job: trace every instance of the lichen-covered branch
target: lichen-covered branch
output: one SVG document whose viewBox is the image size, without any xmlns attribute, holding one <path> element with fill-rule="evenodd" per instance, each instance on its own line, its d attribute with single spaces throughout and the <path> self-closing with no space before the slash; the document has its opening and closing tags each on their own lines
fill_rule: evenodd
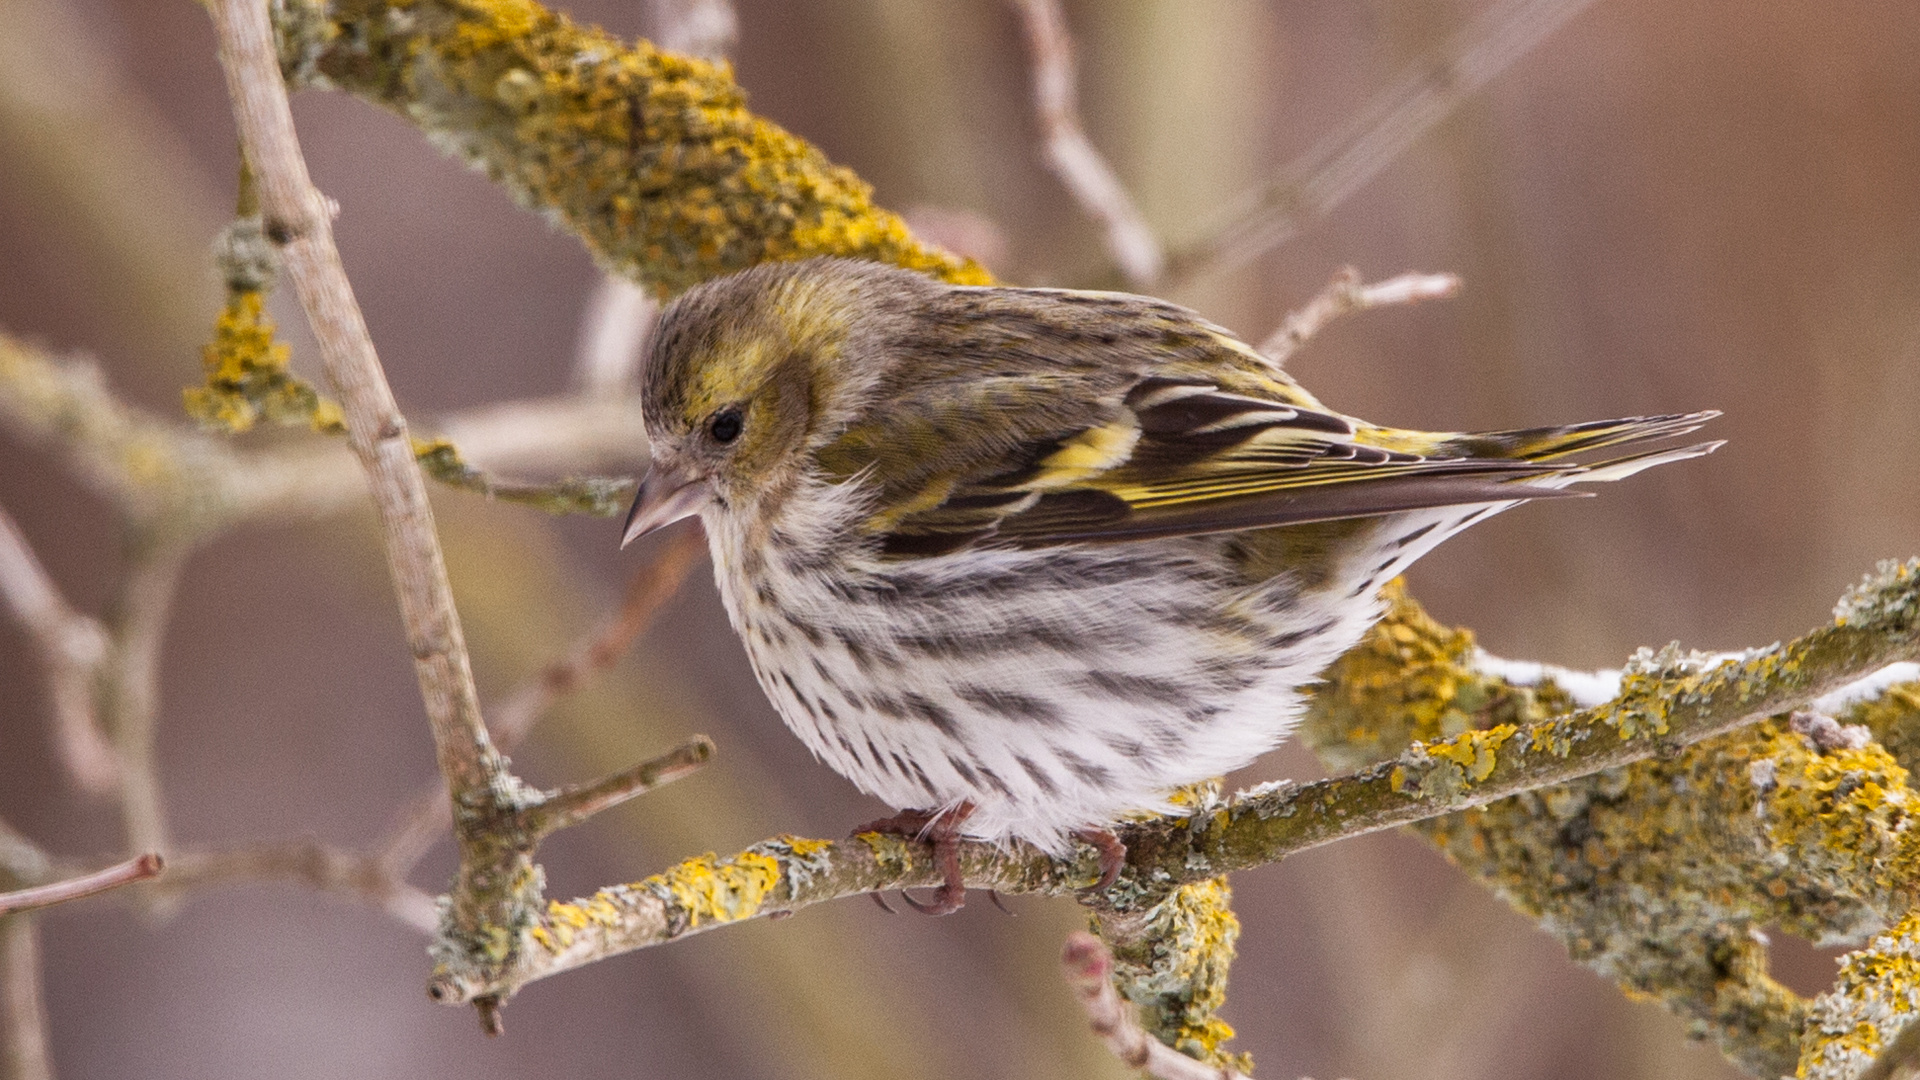
<svg viewBox="0 0 1920 1080">
<path fill-rule="evenodd" d="M 1619 699 L 1543 722 L 1472 729 L 1340 777 L 1305 785 L 1272 785 L 1201 806 L 1189 817 L 1144 823 L 1121 830 L 1129 849 L 1127 868 L 1116 885 L 1088 901 L 1104 921 L 1142 915 L 1166 902 L 1173 890 L 1350 836 L 1430 819 L 1654 758 L 1672 758 L 1688 745 L 1755 722 L 1920 653 L 1920 561 L 1886 568 L 1843 598 L 1834 623 L 1790 642 L 1706 669 L 1671 654 L 1641 658 Z M 663 943 L 732 922 L 861 893 L 933 884 L 940 878 L 924 845 L 873 834 L 841 842 L 778 837 L 726 859 L 705 855 L 640 882 L 602 890 L 587 900 L 551 904 L 529 930 L 533 943 L 504 971 L 442 968 L 434 990 L 446 1001 L 505 995 L 530 981 L 621 952 Z M 969 885 L 1009 893 L 1067 894 L 1084 888 L 1097 877 L 1091 848 L 1071 860 L 1053 860 L 1028 847 L 967 844 L 961 856 Z M 1895 906 L 1907 895 L 1896 874 L 1886 873 L 1877 902 Z M 1150 1000 L 1159 988 L 1122 985 L 1123 993 L 1137 1001 Z M 1349 669 L 1332 690 L 1350 690 L 1357 673 Z M 1804 838 L 1790 842 L 1797 851 L 1822 842 Z M 1199 953 L 1163 939 L 1167 952 Z"/>
<path fill-rule="evenodd" d="M 1124 1064 L 1158 1080 L 1243 1080 L 1244 1074 L 1224 1067 L 1209 1067 L 1155 1039 L 1140 1027 L 1114 988 L 1114 958 L 1102 941 L 1090 934 L 1076 932 L 1068 937 L 1062 951 L 1062 964 L 1067 980 L 1079 998 L 1093 1031 Z"/>
<path fill-rule="evenodd" d="M 660 51 L 645 42 L 629 45 L 526 0 L 467 3 L 460 0 L 280 0 L 281 56 L 291 79 L 341 88 L 402 113 L 439 144 L 481 167 L 529 206 L 563 221 L 610 267 L 667 293 L 762 262 L 838 254 L 895 263 L 958 281 L 984 283 L 988 276 L 977 265 L 916 241 L 898 217 L 875 206 L 868 185 L 802 140 L 751 112 L 727 65 Z"/>
<path fill-rule="evenodd" d="M 1655 997 L 1756 1076 L 1789 1073 L 1799 1055 L 1806 1004 L 1770 979 L 1759 929 L 1773 923 L 1818 941 L 1853 940 L 1902 915 L 1912 900 L 1902 861 L 1913 842 L 1888 814 L 1907 799 L 1904 769 L 1883 751 L 1856 738 L 1835 740 L 1833 721 L 1769 724 L 1707 740 L 1675 756 L 1650 760 L 1421 824 L 1418 829 L 1447 854 L 1565 942 L 1573 955 L 1637 995 Z M 1351 769 L 1399 752 L 1413 740 L 1467 739 L 1566 709 L 1573 697 L 1539 666 L 1488 662 L 1466 632 L 1441 627 L 1397 592 L 1387 619 L 1333 669 L 1303 728 L 1303 735 L 1330 764 Z M 1900 743 L 1903 688 L 1888 686 L 1883 673 L 1914 670 L 1897 664 L 1856 683 L 1865 699 L 1820 698 L 1822 705 L 1848 704 L 1845 721 L 1867 724 L 1892 746 Z M 1670 653 L 1641 655 L 1620 678 L 1629 695 L 1643 689 L 1649 672 L 1698 666 Z M 1607 680 L 1585 673 L 1560 673 L 1586 692 Z M 1526 686 L 1487 675 L 1489 668 L 1526 680 Z M 1753 655 L 1748 664 L 1789 653 L 1806 639 L 1781 652 Z M 1847 601 L 1840 616 L 1852 624 L 1855 610 Z M 1888 571 L 1896 583 L 1911 567 Z"/>
</svg>

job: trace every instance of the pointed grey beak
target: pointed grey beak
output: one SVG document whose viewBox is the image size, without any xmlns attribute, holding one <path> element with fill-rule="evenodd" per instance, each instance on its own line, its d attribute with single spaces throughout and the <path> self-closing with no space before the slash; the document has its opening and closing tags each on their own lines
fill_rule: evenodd
<svg viewBox="0 0 1920 1080">
<path fill-rule="evenodd" d="M 664 471 L 655 465 L 641 482 L 634 502 L 626 520 L 621 544 L 622 548 L 644 535 L 700 511 L 711 500 L 712 490 L 708 481 L 703 478 L 689 480 L 671 471 Z"/>
</svg>

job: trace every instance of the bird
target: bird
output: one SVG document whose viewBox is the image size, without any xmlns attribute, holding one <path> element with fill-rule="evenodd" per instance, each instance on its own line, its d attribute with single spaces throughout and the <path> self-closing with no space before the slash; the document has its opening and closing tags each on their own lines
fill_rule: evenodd
<svg viewBox="0 0 1920 1080">
<path fill-rule="evenodd" d="M 1082 841 L 1099 851 L 1102 887 L 1120 873 L 1126 851 L 1112 827 L 1136 815 L 1177 813 L 1171 793 L 1244 766 L 1286 739 L 1319 675 L 1381 616 L 1380 587 L 1448 537 L 1524 501 L 1579 494 L 1569 488 L 1712 452 L 1720 442 L 1639 451 L 1582 465 L 1571 456 L 1686 435 L 1719 413 L 1706 411 L 1480 433 L 1420 432 L 1377 425 L 1328 409 L 1267 356 L 1187 308 L 1149 297 L 1109 292 L 949 284 L 910 270 L 840 257 L 763 264 L 693 287 L 664 308 L 645 361 L 639 394 L 651 461 L 625 522 L 621 545 L 691 515 L 703 524 L 720 597 L 759 684 L 783 720 L 817 758 L 899 813 L 862 828 L 928 839 L 943 882 L 919 910 L 943 915 L 964 905 L 959 841 L 1026 842 L 1057 856 Z"/>
</svg>

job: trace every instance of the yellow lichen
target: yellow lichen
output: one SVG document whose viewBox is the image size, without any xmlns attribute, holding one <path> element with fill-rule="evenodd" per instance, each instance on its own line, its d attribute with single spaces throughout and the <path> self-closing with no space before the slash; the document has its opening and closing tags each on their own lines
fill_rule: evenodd
<svg viewBox="0 0 1920 1080">
<path fill-rule="evenodd" d="M 666 899 L 685 915 L 689 927 L 697 927 L 705 923 L 725 923 L 753 917 L 759 913 L 764 902 L 780 882 L 780 864 L 774 857 L 749 850 L 724 861 L 711 853 L 685 861 L 640 883 L 635 887 L 652 891 Z"/>
<path fill-rule="evenodd" d="M 1447 742 L 1428 746 L 1426 750 L 1429 755 L 1449 761 L 1459 766 L 1465 773 L 1468 780 L 1476 783 L 1485 780 L 1498 765 L 1498 749 L 1517 733 L 1517 728 L 1509 723 L 1490 729 L 1469 731 Z"/>
<path fill-rule="evenodd" d="M 1143 1025 L 1161 1041 L 1205 1063 L 1250 1072 L 1253 1066 L 1248 1055 L 1227 1053 L 1222 1047 L 1235 1031 L 1216 1014 L 1226 1001 L 1227 978 L 1240 926 L 1231 908 L 1231 890 L 1224 879 L 1211 879 L 1180 887 L 1146 912 L 1144 932 L 1128 934 L 1128 940 L 1115 944 L 1115 984 L 1124 997 L 1143 1007 Z M 1102 929 L 1098 916 L 1093 924 L 1096 933 Z"/>
<path fill-rule="evenodd" d="M 1819 997 L 1811 1008 L 1795 1075 L 1803 1080 L 1853 1080 L 1920 1012 L 1920 912 L 1914 912 L 1860 950 L 1843 957 L 1835 987 Z"/>
<path fill-rule="evenodd" d="M 329 10 L 311 2 L 283 13 L 292 68 L 382 102 L 421 125 L 436 141 L 478 165 L 530 205 L 564 219 L 608 264 L 667 293 L 761 262 L 838 255 L 890 262 L 959 282 L 986 283 L 990 278 L 978 265 L 914 240 L 900 219 L 874 205 L 868 185 L 789 132 L 751 113 L 728 65 L 662 53 L 643 41 L 630 46 L 596 29 L 583 28 L 529 0 L 376 0 Z M 352 25 L 313 33 L 318 11 Z"/>
<path fill-rule="evenodd" d="M 207 384 L 183 390 L 185 410 L 207 428 L 234 433 L 248 431 L 261 419 L 276 424 L 306 424 L 318 431 L 344 431 L 340 410 L 289 370 L 289 347 L 276 340 L 274 324 L 264 313 L 262 292 L 254 290 L 233 291 L 216 322 L 214 339 L 202 351 Z"/>
</svg>

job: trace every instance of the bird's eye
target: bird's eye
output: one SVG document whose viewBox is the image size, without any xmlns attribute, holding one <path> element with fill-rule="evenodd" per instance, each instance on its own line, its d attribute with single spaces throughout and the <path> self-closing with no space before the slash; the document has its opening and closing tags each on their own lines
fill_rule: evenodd
<svg viewBox="0 0 1920 1080">
<path fill-rule="evenodd" d="M 729 408 L 718 412 L 709 422 L 709 434 L 717 443 L 728 444 L 735 440 L 741 432 L 743 424 L 742 416 L 737 409 Z"/>
</svg>

